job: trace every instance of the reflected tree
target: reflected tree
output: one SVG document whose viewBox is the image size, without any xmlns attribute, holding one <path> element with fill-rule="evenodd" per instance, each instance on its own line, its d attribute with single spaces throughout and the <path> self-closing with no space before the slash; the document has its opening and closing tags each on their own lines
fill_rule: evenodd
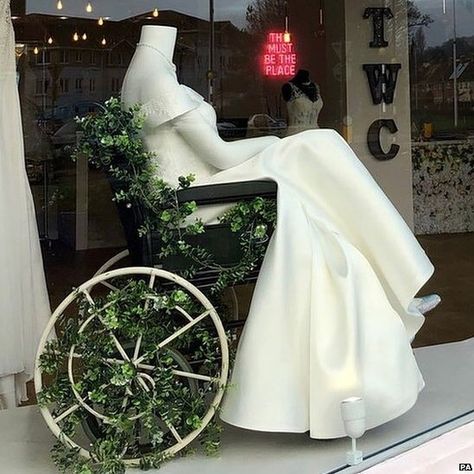
<svg viewBox="0 0 474 474">
<path fill-rule="evenodd" d="M 259 34 L 264 34 L 273 29 L 283 29 L 287 7 L 287 0 L 252 0 L 248 6 L 246 11 L 247 29 L 249 32 Z"/>
<path fill-rule="evenodd" d="M 426 47 L 425 28 L 429 27 L 434 21 L 429 14 L 424 13 L 413 0 L 407 0 L 407 6 L 408 28 L 409 44 L 410 66 L 410 87 L 413 123 L 412 132 L 417 135 L 421 133 L 421 126 L 426 117 L 426 109 L 432 101 L 432 95 L 431 91 L 427 90 L 424 83 L 425 77 L 423 65 L 425 61 L 426 51 Z"/>
<path fill-rule="evenodd" d="M 408 12 L 408 28 L 419 27 L 428 27 L 434 21 L 429 14 L 423 13 L 415 3 L 413 0 L 408 0 L 407 4 Z"/>
<path fill-rule="evenodd" d="M 424 59 L 426 48 L 426 41 L 424 29 L 434 22 L 430 15 L 423 12 L 420 9 L 413 0 L 408 0 L 407 5 L 407 10 L 409 34 L 409 46 L 411 70 L 412 76 L 418 77 L 419 68 L 422 66 Z"/>
</svg>

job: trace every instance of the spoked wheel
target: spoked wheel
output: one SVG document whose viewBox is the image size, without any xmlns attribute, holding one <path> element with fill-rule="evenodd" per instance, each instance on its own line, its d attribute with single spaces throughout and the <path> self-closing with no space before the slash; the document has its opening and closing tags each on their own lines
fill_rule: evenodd
<svg viewBox="0 0 474 474">
<path fill-rule="evenodd" d="M 138 465 L 143 457 L 150 454 L 166 456 L 175 454 L 197 438 L 212 419 L 222 399 L 227 380 L 229 359 L 226 334 L 215 309 L 201 291 L 179 276 L 155 268 L 133 267 L 106 272 L 91 279 L 68 296 L 55 311 L 42 337 L 36 358 L 35 387 L 43 416 L 55 436 L 87 458 L 99 459 L 104 445 L 129 465 Z M 58 336 L 53 339 L 54 328 Z"/>
<path fill-rule="evenodd" d="M 94 275 L 94 277 L 95 277 L 104 273 L 110 270 L 119 262 L 120 262 L 128 257 L 129 257 L 130 253 L 128 249 L 125 249 L 112 257 L 103 264 L 97 271 Z"/>
<path fill-rule="evenodd" d="M 82 422 L 82 427 L 88 439 L 92 441 L 96 441 L 105 437 L 106 435 L 105 425 L 103 419 L 99 418 L 88 412 Z M 170 356 L 177 365 L 180 370 L 189 373 L 193 372 L 193 368 L 187 360 L 185 356 L 178 351 L 168 348 L 167 350 Z M 147 452 L 152 448 L 150 441 L 145 434 L 145 436 L 141 436 L 136 440 L 137 444 L 135 447 L 141 452 Z M 187 378 L 186 380 L 192 395 L 198 395 L 199 391 L 199 384 L 197 380 L 193 378 Z M 130 344 L 125 344 L 123 347 L 128 356 L 131 358 L 134 350 L 134 345 Z M 170 431 L 169 427 L 161 421 L 158 421 L 160 430 L 164 435 Z M 120 358 L 120 354 L 114 354 L 114 357 Z"/>
<path fill-rule="evenodd" d="M 227 287 L 224 292 L 224 296 L 225 300 L 228 305 L 230 319 L 235 321 L 239 320 L 240 313 L 239 308 L 239 302 L 238 297 L 236 291 L 234 287 Z M 118 266 L 119 262 L 123 267 L 123 260 L 127 259 L 130 255 L 129 249 L 125 249 L 112 257 L 99 268 L 94 275 L 94 277 L 102 274 L 113 269 L 113 268 Z"/>
</svg>

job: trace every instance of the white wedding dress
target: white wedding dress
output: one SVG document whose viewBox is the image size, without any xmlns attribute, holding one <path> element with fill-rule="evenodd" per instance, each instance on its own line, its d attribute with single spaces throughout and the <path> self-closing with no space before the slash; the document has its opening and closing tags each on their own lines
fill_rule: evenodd
<svg viewBox="0 0 474 474">
<path fill-rule="evenodd" d="M 324 104 L 321 96 L 318 92 L 318 98 L 314 102 L 299 88 L 291 82 L 289 82 L 291 89 L 291 96 L 287 103 L 287 107 L 289 120 L 287 134 L 288 136 L 308 130 L 319 128 L 318 119 Z"/>
<path fill-rule="evenodd" d="M 278 182 L 278 222 L 259 275 L 246 325 L 240 343 L 231 382 L 221 413 L 223 421 L 252 430 L 287 432 L 309 432 L 313 438 L 334 438 L 346 435 L 340 413 L 340 402 L 347 397 L 360 396 L 364 398 L 367 410 L 367 427 L 372 428 L 401 415 L 413 406 L 424 383 L 413 354 L 411 341 L 423 323 L 424 317 L 418 310 L 409 308 L 414 296 L 433 272 L 433 267 L 403 219 L 344 140 L 333 130 L 306 131 L 280 140 L 240 165 L 221 171 L 206 162 L 206 156 L 199 156 L 177 130 L 189 111 L 198 111 L 202 121 L 206 121 L 217 135 L 215 111 L 198 93 L 178 83 L 172 65 L 162 57 L 150 50 L 149 61 L 157 67 L 151 94 L 133 98 L 143 105 L 146 121 L 144 132 L 147 147 L 156 153 L 161 175 L 175 186 L 178 176 L 196 172 L 199 184 L 269 179 Z M 136 73 L 133 60 L 124 83 L 122 97 L 131 99 L 140 85 L 130 86 Z"/>
<path fill-rule="evenodd" d="M 15 51 L 14 33 L 10 17 L 9 0 L 0 0 L 0 214 L 1 220 L 0 243 L 0 406 L 12 407 L 26 398 L 26 381 L 32 378 L 37 344 L 50 315 L 50 309 L 44 274 L 33 202 L 25 170 L 23 138 L 20 109 L 16 78 Z"/>
</svg>

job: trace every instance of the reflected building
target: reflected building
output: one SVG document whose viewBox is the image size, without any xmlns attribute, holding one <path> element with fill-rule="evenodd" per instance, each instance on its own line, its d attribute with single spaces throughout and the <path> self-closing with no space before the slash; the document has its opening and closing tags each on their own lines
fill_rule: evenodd
<svg viewBox="0 0 474 474">
<path fill-rule="evenodd" d="M 179 32 L 174 60 L 177 67 L 179 81 L 188 85 L 207 98 L 208 94 L 209 48 L 209 21 L 172 11 L 161 11 L 159 21 L 145 14 L 117 22 L 105 21 L 103 26 L 98 25 L 97 20 L 37 14 L 14 16 L 17 43 L 25 44 L 24 52 L 18 62 L 21 94 L 36 111 L 41 120 L 46 121 L 51 132 L 55 131 L 60 125 L 76 116 L 95 111 L 98 105 L 111 96 L 116 96 L 120 93 L 122 82 L 139 38 L 141 27 L 150 23 L 177 27 Z M 248 56 L 246 48 L 252 39 L 228 21 L 215 22 L 215 59 L 216 107 L 222 114 L 227 109 L 231 115 L 238 112 L 229 105 L 232 101 L 232 89 L 241 87 L 243 73 L 247 77 L 246 71 L 241 69 Z"/>
</svg>

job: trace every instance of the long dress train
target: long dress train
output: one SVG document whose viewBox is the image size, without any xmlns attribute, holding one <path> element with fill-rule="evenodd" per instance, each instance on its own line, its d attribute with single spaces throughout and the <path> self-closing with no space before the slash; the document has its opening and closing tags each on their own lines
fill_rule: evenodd
<svg viewBox="0 0 474 474">
<path fill-rule="evenodd" d="M 404 221 L 344 140 L 332 130 L 315 130 L 288 137 L 241 165 L 214 175 L 209 181 L 214 183 L 256 179 L 272 179 L 278 183 L 278 220 L 276 230 L 267 251 L 254 294 L 248 319 L 239 346 L 231 383 L 220 418 L 234 425 L 255 430 L 287 432 L 309 432 L 313 438 L 332 438 L 345 436 L 340 410 L 340 401 L 351 396 L 363 396 L 367 409 L 367 427 L 372 428 L 403 414 L 415 403 L 424 382 L 409 344 L 425 320 L 421 313 L 408 307 L 414 296 L 433 273 L 433 267 Z"/>
<path fill-rule="evenodd" d="M 23 139 L 19 100 L 16 80 L 15 47 L 13 28 L 11 22 L 9 0 L 0 0 L 0 212 L 1 220 L 0 243 L 0 403 L 10 408 L 26 398 L 25 382 L 32 377 L 37 344 L 50 315 L 50 309 L 44 274 L 33 202 L 25 170 Z"/>
</svg>

